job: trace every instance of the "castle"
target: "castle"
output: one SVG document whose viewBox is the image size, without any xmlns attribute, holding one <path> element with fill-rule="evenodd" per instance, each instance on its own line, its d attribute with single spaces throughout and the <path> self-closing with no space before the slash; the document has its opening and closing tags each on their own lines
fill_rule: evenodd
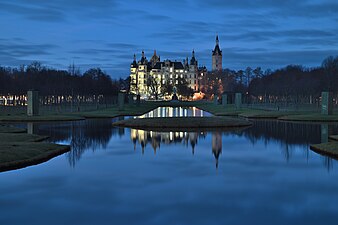
<svg viewBox="0 0 338 225">
<path fill-rule="evenodd" d="M 160 56 L 158 56 L 155 50 L 150 60 L 148 60 L 143 50 L 140 60 L 137 61 L 135 53 L 134 55 L 134 59 L 130 66 L 130 93 L 140 95 L 143 100 L 155 95 L 158 97 L 163 98 L 165 94 L 162 88 L 167 85 L 176 86 L 183 78 L 186 82 L 188 87 L 192 89 L 195 93 L 201 90 L 201 81 L 206 72 L 206 67 L 198 68 L 198 62 L 196 59 L 194 50 L 192 51 L 192 55 L 189 62 L 188 56 L 183 62 L 167 60 L 161 61 Z M 222 52 L 219 46 L 219 39 L 217 34 L 215 48 L 212 52 L 212 70 L 216 70 L 218 71 L 222 70 Z"/>
</svg>

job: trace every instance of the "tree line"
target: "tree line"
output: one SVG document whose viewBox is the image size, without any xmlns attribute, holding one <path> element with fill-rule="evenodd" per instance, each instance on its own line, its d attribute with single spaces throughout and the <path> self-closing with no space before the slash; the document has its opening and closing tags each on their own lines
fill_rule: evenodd
<svg viewBox="0 0 338 225">
<path fill-rule="evenodd" d="M 81 74 L 80 70 L 73 65 L 69 66 L 69 71 L 44 67 L 40 62 L 34 62 L 27 66 L 21 66 L 18 68 L 4 67 L 0 66 L 0 95 L 22 95 L 26 94 L 28 90 L 38 90 L 41 96 L 74 96 L 81 95 L 79 96 L 100 95 L 111 96 L 116 95 L 122 86 L 125 86 L 125 81 L 121 79 L 119 80 L 114 80 L 107 74 L 99 68 L 92 68 Z"/>
<path fill-rule="evenodd" d="M 268 69 L 264 71 L 259 67 L 253 69 L 248 67 L 244 70 L 235 70 L 225 69 L 220 72 L 209 72 L 207 76 L 201 82 L 201 91 L 205 93 L 207 97 L 214 94 L 219 96 L 225 92 L 240 92 L 249 96 L 254 101 L 259 99 L 266 102 L 274 100 L 285 101 L 305 102 L 310 103 L 315 99 L 320 97 L 322 91 L 329 91 L 334 93 L 334 95 L 338 95 L 338 56 L 335 57 L 331 56 L 323 60 L 322 65 L 314 68 L 307 68 L 300 65 L 289 65 L 283 68 L 272 71 L 273 70 Z"/>
</svg>

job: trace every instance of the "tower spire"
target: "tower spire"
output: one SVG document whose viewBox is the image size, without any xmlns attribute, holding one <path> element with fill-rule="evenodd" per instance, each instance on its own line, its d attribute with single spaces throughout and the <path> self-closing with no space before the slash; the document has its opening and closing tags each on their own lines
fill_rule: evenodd
<svg viewBox="0 0 338 225">
<path fill-rule="evenodd" d="M 221 71 L 222 69 L 222 52 L 219 45 L 219 37 L 217 33 L 216 38 L 216 44 L 214 50 L 212 52 L 212 70 L 215 71 Z"/>
</svg>

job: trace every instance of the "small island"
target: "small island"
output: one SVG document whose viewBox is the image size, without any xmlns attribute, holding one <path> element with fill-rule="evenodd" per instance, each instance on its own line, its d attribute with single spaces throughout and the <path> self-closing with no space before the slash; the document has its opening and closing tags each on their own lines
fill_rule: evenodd
<svg viewBox="0 0 338 225">
<path fill-rule="evenodd" d="M 1 125 L 0 128 L 0 172 L 16 169 L 18 169 L 48 161 L 54 157 L 62 154 L 69 151 L 71 147 L 64 145 L 60 145 L 51 143 L 41 142 L 49 137 L 43 136 L 24 133 L 26 131 L 23 129 Z"/>
</svg>

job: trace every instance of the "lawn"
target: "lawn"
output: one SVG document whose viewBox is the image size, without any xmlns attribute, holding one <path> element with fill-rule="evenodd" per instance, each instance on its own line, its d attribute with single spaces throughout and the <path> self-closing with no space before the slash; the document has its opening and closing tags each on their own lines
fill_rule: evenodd
<svg viewBox="0 0 338 225">
<path fill-rule="evenodd" d="M 152 102 L 143 102 L 139 105 L 133 104 L 125 104 L 123 109 L 119 109 L 117 104 L 115 106 L 94 108 L 89 106 L 87 111 L 71 112 L 68 109 L 63 111 L 62 110 L 58 110 L 54 107 L 54 111 L 46 110 L 49 107 L 44 107 L 41 111 L 39 116 L 30 117 L 26 116 L 25 107 L 4 107 L 0 108 L 0 122 L 8 122 L 19 121 L 23 122 L 34 121 L 60 121 L 79 120 L 87 118 L 111 118 L 121 116 L 134 116 L 141 115 L 154 109 L 159 106 L 180 107 L 196 107 L 209 112 L 217 116 L 236 116 L 254 119 L 277 119 L 291 121 L 338 122 L 338 111 L 335 111 L 333 115 L 328 116 L 322 115 L 318 111 L 312 110 L 313 111 L 301 107 L 296 110 L 280 111 L 268 109 L 259 109 L 249 108 L 243 104 L 242 107 L 237 109 L 234 104 L 222 105 L 215 105 L 214 103 L 205 101 L 185 102 L 154 101 Z"/>
<path fill-rule="evenodd" d="M 330 156 L 334 158 L 338 159 L 338 142 L 334 141 L 330 142 L 318 144 L 312 145 L 311 144 L 310 149 L 320 154 Z"/>
<path fill-rule="evenodd" d="M 70 150 L 70 146 L 60 145 L 50 143 L 40 142 L 47 138 L 46 136 L 42 136 L 30 134 L 22 133 L 24 130 L 6 126 L 0 125 L 0 171 L 4 171 L 22 168 L 44 162 L 54 157 L 64 153 Z"/>
</svg>

